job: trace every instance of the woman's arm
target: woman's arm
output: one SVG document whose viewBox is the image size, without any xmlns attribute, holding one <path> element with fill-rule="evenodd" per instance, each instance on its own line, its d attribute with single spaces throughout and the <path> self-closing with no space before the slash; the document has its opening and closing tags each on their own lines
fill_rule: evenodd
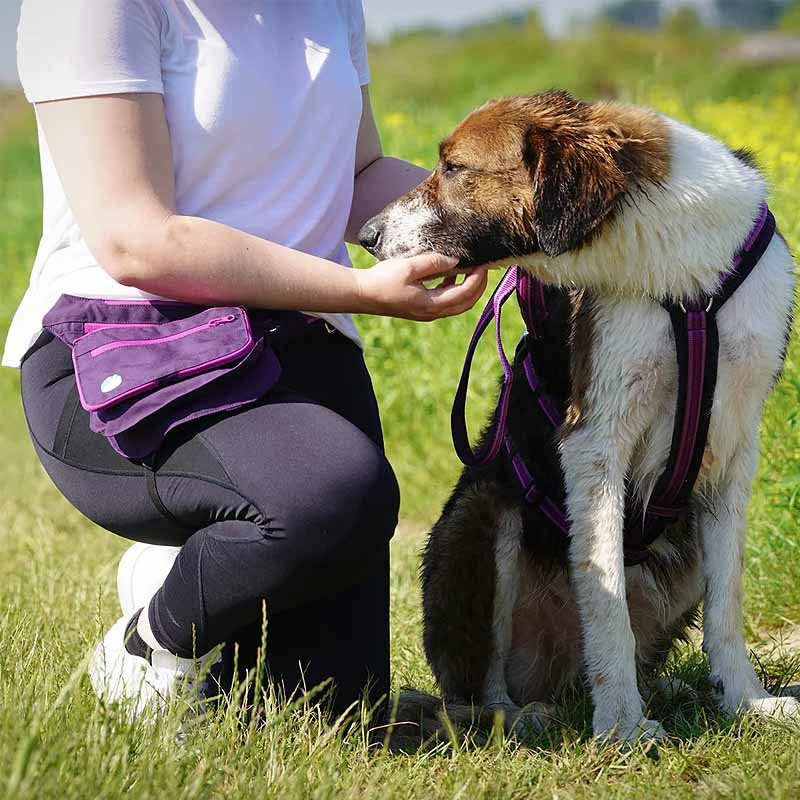
<svg viewBox="0 0 800 800">
<path fill-rule="evenodd" d="M 37 114 L 71 206 L 90 249 L 99 262 L 117 281 L 156 294 L 196 303 L 243 303 L 263 308 L 372 313 L 426 320 L 460 313 L 475 304 L 487 282 L 483 271 L 467 276 L 463 283 L 426 290 L 421 281 L 449 272 L 456 265 L 452 259 L 432 254 L 383 262 L 368 270 L 354 270 L 277 244 L 209 220 L 176 214 L 173 161 L 162 98 L 157 94 L 130 94 L 81 98 L 37 104 Z"/>
<path fill-rule="evenodd" d="M 353 201 L 346 232 L 347 241 L 357 244 L 357 234 L 364 223 L 391 202 L 406 193 L 428 177 L 429 171 L 405 161 L 383 155 L 380 137 L 374 120 L 368 88 L 364 86 L 362 90 L 362 113 L 358 134 L 356 154 L 356 171 Z"/>
</svg>

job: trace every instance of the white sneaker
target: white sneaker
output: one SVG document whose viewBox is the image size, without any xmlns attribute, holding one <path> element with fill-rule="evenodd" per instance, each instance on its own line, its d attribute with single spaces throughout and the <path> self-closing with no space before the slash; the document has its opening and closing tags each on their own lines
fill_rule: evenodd
<svg viewBox="0 0 800 800">
<path fill-rule="evenodd" d="M 217 649 L 206 655 L 195 659 L 182 658 L 162 649 L 151 650 L 148 658 L 132 654 L 125 646 L 126 631 L 132 622 L 132 616 L 123 616 L 112 626 L 96 649 L 89 663 L 88 672 L 93 689 L 98 696 L 108 702 L 125 703 L 133 716 L 164 709 L 172 697 L 181 692 L 191 701 L 195 701 L 197 710 L 202 713 L 202 702 L 206 695 L 205 681 L 212 666 L 221 660 L 221 652 Z"/>
<path fill-rule="evenodd" d="M 117 578 L 118 592 L 123 615 L 127 620 L 138 608 L 147 607 L 151 598 L 163 584 L 177 557 L 181 547 L 152 545 L 136 542 L 124 553 L 119 564 Z"/>
</svg>

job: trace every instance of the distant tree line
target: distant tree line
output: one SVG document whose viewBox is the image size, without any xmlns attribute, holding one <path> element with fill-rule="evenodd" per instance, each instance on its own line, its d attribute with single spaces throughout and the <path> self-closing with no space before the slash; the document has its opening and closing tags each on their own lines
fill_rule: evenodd
<svg viewBox="0 0 800 800">
<path fill-rule="evenodd" d="M 720 26 L 748 30 L 761 30 L 779 27 L 790 30 L 800 30 L 800 0 L 713 0 L 715 22 Z M 617 24 L 636 27 L 656 27 L 665 22 L 670 22 L 680 28 L 701 25 L 702 21 L 695 6 L 690 3 L 668 13 L 660 0 L 617 0 L 606 6 L 603 15 L 607 20 Z"/>
</svg>

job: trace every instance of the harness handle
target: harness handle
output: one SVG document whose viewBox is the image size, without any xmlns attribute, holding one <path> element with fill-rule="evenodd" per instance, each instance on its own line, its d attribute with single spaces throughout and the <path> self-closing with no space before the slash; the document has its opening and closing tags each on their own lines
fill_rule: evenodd
<svg viewBox="0 0 800 800">
<path fill-rule="evenodd" d="M 516 292 L 519 268 L 511 265 L 492 294 L 480 317 L 468 347 L 458 387 L 454 399 L 451 414 L 451 429 L 455 450 L 461 461 L 468 466 L 481 466 L 491 463 L 497 456 L 502 445 L 507 422 L 509 401 L 514 378 L 512 366 L 504 350 L 501 332 L 501 316 L 503 304 Z M 475 452 L 470 445 L 466 422 L 466 402 L 472 363 L 478 343 L 492 320 L 494 318 L 498 353 L 503 372 L 500 396 L 484 446 Z"/>
</svg>

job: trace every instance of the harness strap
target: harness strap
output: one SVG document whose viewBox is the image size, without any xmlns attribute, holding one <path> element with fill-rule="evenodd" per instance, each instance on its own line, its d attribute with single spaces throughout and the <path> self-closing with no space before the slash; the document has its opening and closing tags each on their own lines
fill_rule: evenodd
<svg viewBox="0 0 800 800">
<path fill-rule="evenodd" d="M 687 310 L 670 303 L 666 308 L 670 315 L 673 329 L 678 367 L 678 391 L 671 447 L 664 470 L 656 483 L 646 510 L 628 492 L 625 520 L 625 564 L 632 565 L 646 560 L 649 547 L 673 521 L 686 511 L 702 464 L 708 433 L 717 375 L 719 341 L 715 313 L 704 310 Z"/>
<path fill-rule="evenodd" d="M 529 335 L 535 338 L 537 334 L 536 325 L 544 322 L 548 315 L 548 311 L 542 282 L 534 279 L 526 271 L 518 270 L 517 277 L 517 287 L 520 310 Z M 529 349 L 523 360 L 523 368 L 530 389 L 545 416 L 554 428 L 559 428 L 564 421 L 551 397 L 545 393 L 535 369 L 533 358 Z"/>
<path fill-rule="evenodd" d="M 535 279 L 526 271 L 516 268 L 516 278 L 518 301 L 521 314 L 527 330 L 530 334 L 537 336 L 537 326 L 545 321 L 549 315 L 545 294 L 544 284 L 540 281 Z"/>
<path fill-rule="evenodd" d="M 719 344 L 716 314 L 741 285 L 762 257 L 776 230 L 775 218 L 764 203 L 752 230 L 714 294 L 690 303 L 669 301 L 662 304 L 670 316 L 674 335 L 679 379 L 678 394 L 670 453 L 664 471 L 656 483 L 645 511 L 628 493 L 625 518 L 625 563 L 629 565 L 645 561 L 649 554 L 648 546 L 661 535 L 668 525 L 686 511 L 700 470 L 706 445 L 717 376 Z M 485 465 L 494 460 L 503 444 L 527 503 L 537 507 L 566 535 L 570 529 L 564 510 L 538 489 L 533 475 L 506 432 L 509 401 L 513 380 L 513 371 L 503 348 L 500 323 L 502 305 L 516 291 L 521 312 L 530 336 L 537 336 L 536 326 L 548 316 L 543 284 L 516 267 L 510 267 L 487 303 L 470 342 L 451 414 L 451 425 L 455 449 L 464 464 Z M 465 409 L 470 370 L 477 344 L 493 318 L 495 322 L 498 351 L 503 370 L 501 392 L 486 442 L 480 452 L 472 452 L 466 427 Z M 556 429 L 563 423 L 556 405 L 543 390 L 529 348 L 523 357 L 523 368 L 530 389 L 546 418 Z"/>
<path fill-rule="evenodd" d="M 764 254 L 776 231 L 776 220 L 766 204 L 762 204 L 759 215 L 754 227 L 736 258 L 722 280 L 719 288 L 713 297 L 714 310 L 718 310 L 737 290 L 752 271 Z"/>
<path fill-rule="evenodd" d="M 706 445 L 718 369 L 719 338 L 716 316 L 720 309 L 742 284 L 764 254 L 776 230 L 775 218 L 764 203 L 751 232 L 714 295 L 689 303 L 665 302 L 664 306 L 670 316 L 675 342 L 679 381 L 675 418 L 671 448 L 664 471 L 655 485 L 645 511 L 629 499 L 626 511 L 626 563 L 638 563 L 646 558 L 647 549 L 663 532 L 670 523 L 686 510 L 701 467 Z"/>
<path fill-rule="evenodd" d="M 506 302 L 517 290 L 518 267 L 510 267 L 492 294 L 478 322 L 469 344 L 451 413 L 451 428 L 454 445 L 458 456 L 465 465 L 474 466 L 484 465 L 492 462 L 498 454 L 505 434 L 511 390 L 513 382 L 513 370 L 504 350 L 501 332 L 501 309 Z M 466 402 L 471 366 L 478 343 L 489 324 L 494 318 L 498 353 L 503 371 L 503 377 L 499 400 L 483 448 L 478 451 L 473 451 L 470 445 L 466 424 Z"/>
<path fill-rule="evenodd" d="M 563 509 L 537 487 L 535 479 L 524 460 L 514 449 L 510 438 L 507 434 L 504 438 L 505 447 L 515 474 L 519 483 L 523 489 L 525 502 L 530 505 L 538 507 L 553 523 L 559 529 L 566 535 L 569 531 L 569 523 Z"/>
<path fill-rule="evenodd" d="M 654 493 L 654 505 L 668 507 L 680 504 L 694 484 L 703 455 L 699 445 L 705 447 L 716 380 L 719 345 L 716 314 L 700 310 L 690 310 L 685 313 L 672 306 L 668 308 L 675 336 L 678 364 L 679 386 L 671 456 L 661 480 Z"/>
</svg>

